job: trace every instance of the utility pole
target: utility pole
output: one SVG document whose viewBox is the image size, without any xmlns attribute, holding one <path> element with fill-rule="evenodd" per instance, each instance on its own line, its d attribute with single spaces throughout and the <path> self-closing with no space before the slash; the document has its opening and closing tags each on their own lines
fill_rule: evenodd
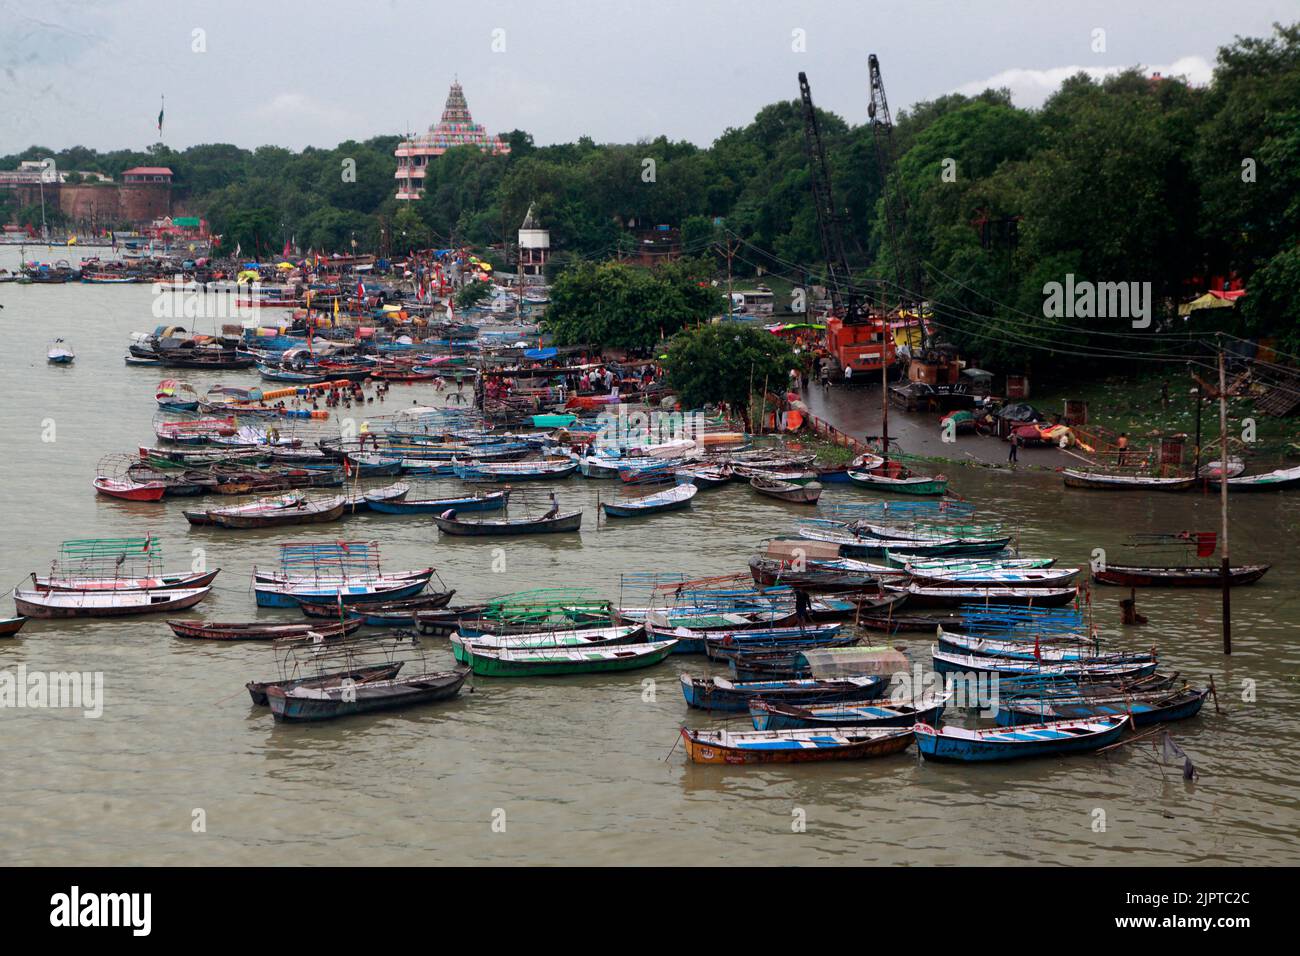
<svg viewBox="0 0 1300 956">
<path fill-rule="evenodd" d="M 727 317 L 730 318 L 734 309 L 733 296 L 733 278 L 732 271 L 733 245 L 729 236 L 726 243 L 727 249 L 726 253 L 727 261 Z"/>
<path fill-rule="evenodd" d="M 1218 478 L 1220 487 L 1222 528 L 1221 535 L 1222 613 L 1223 651 L 1225 655 L 1231 655 L 1230 589 L 1229 543 L 1228 532 L 1228 455 L 1227 432 L 1227 390 L 1224 352 L 1221 341 L 1218 357 L 1220 429 L 1220 461 Z"/>
<path fill-rule="evenodd" d="M 1203 391 L 1198 382 L 1196 390 L 1195 443 L 1194 477 L 1199 478 L 1202 454 L 1202 415 Z"/>
</svg>

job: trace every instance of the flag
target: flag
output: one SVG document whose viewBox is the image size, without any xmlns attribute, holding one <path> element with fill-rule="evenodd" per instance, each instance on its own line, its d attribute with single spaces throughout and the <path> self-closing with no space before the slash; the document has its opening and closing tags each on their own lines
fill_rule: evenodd
<svg viewBox="0 0 1300 956">
<path fill-rule="evenodd" d="M 290 256 L 291 250 L 290 242 L 287 239 L 283 248 L 282 254 L 282 258 L 286 258 Z"/>
<path fill-rule="evenodd" d="M 159 134 L 162 132 L 164 120 L 164 109 L 160 104 L 160 110 L 157 119 L 157 126 Z"/>
<path fill-rule="evenodd" d="M 241 244 L 237 242 L 236 248 L 233 256 L 237 259 L 240 257 L 242 248 Z"/>
<path fill-rule="evenodd" d="M 333 314 L 335 321 L 334 325 L 337 325 L 337 319 L 339 312 L 339 300 L 337 295 L 334 300 L 333 307 Z"/>
<path fill-rule="evenodd" d="M 364 300 L 366 294 L 366 290 L 363 281 L 359 280 L 357 286 L 357 298 Z"/>
</svg>

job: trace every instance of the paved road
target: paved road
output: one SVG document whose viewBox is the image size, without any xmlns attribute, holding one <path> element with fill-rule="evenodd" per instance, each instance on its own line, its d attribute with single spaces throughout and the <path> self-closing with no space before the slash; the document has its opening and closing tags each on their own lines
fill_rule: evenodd
<svg viewBox="0 0 1300 956">
<path fill-rule="evenodd" d="M 889 410 L 889 433 L 907 454 L 989 464 L 1006 465 L 1010 445 L 998 438 L 972 435 L 957 435 L 955 443 L 944 442 L 940 423 L 941 414 L 904 411 L 892 404 Z M 860 440 L 881 433 L 880 385 L 834 385 L 826 392 L 819 384 L 810 388 L 802 395 L 812 413 L 842 431 Z M 1022 447 L 1019 451 L 1019 464 L 1051 468 L 1082 465 L 1080 460 L 1054 446 Z"/>
</svg>

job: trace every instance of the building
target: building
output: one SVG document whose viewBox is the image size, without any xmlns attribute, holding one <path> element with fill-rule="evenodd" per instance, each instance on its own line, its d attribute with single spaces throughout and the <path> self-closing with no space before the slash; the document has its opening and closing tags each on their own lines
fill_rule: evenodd
<svg viewBox="0 0 1300 956">
<path fill-rule="evenodd" d="M 0 187 L 11 187 L 19 185 L 34 185 L 59 183 L 60 179 L 53 157 L 42 160 L 33 160 L 21 161 L 17 169 L 0 171 Z"/>
<path fill-rule="evenodd" d="M 122 174 L 122 181 L 127 184 L 164 183 L 170 185 L 172 181 L 173 173 L 169 167 L 147 167 L 141 166 L 125 170 Z"/>
<path fill-rule="evenodd" d="M 398 181 L 397 200 L 417 200 L 421 197 L 428 164 L 431 158 L 441 155 L 454 146 L 473 145 L 493 155 L 504 155 L 510 153 L 510 145 L 499 135 L 490 138 L 484 126 L 473 121 L 462 88 L 458 82 L 452 83 L 440 121 L 424 134 L 401 141 L 395 151 L 398 164 L 395 177 Z"/>
<path fill-rule="evenodd" d="M 541 228 L 535 216 L 531 202 L 526 215 L 518 233 L 519 269 L 527 282 L 527 277 L 543 277 L 544 267 L 549 256 L 550 242 L 548 230 Z"/>
</svg>

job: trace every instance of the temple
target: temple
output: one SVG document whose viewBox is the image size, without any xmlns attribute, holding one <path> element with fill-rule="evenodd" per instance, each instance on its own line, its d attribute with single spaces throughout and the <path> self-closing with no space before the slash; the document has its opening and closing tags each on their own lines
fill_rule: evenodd
<svg viewBox="0 0 1300 956">
<path fill-rule="evenodd" d="M 483 125 L 474 122 L 467 105 L 461 85 L 454 81 L 449 92 L 441 119 L 424 134 L 402 141 L 395 151 L 398 165 L 395 176 L 398 181 L 397 200 L 417 200 L 421 197 L 429 160 L 455 146 L 473 145 L 494 155 L 502 155 L 510 153 L 510 145 L 499 135 L 492 137 L 488 135 Z"/>
</svg>

